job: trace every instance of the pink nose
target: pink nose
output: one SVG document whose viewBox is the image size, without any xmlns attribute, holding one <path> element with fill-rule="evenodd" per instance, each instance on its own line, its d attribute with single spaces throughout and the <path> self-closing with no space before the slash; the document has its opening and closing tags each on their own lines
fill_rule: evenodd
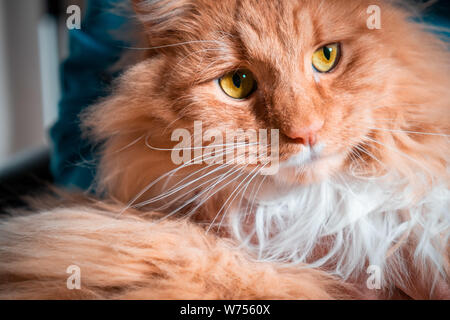
<svg viewBox="0 0 450 320">
<path fill-rule="evenodd" d="M 319 121 L 315 121 L 310 125 L 306 127 L 298 128 L 293 128 L 286 133 L 286 135 L 297 143 L 305 145 L 313 146 L 317 144 L 317 140 L 318 131 L 323 128 L 324 123 L 323 119 Z"/>
</svg>

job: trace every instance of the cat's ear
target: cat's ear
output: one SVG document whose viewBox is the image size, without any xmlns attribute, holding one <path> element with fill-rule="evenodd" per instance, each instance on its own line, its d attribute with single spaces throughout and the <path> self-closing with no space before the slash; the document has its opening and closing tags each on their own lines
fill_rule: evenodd
<svg viewBox="0 0 450 320">
<path fill-rule="evenodd" d="M 195 11 L 195 3 L 191 0 L 132 0 L 134 10 L 139 20 L 143 25 L 149 41 L 152 46 L 169 45 L 177 41 L 181 41 L 190 33 L 194 32 L 191 22 Z"/>
</svg>

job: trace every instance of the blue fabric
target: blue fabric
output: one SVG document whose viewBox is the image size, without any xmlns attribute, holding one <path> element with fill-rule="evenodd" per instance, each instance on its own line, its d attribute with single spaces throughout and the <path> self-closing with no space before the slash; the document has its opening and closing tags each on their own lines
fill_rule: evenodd
<svg viewBox="0 0 450 320">
<path fill-rule="evenodd" d="M 116 75 L 108 72 L 109 68 L 117 62 L 125 44 L 111 36 L 111 32 L 121 28 L 125 22 L 124 18 L 113 14 L 110 10 L 114 4 L 126 0 L 90 0 L 87 14 L 83 21 L 81 30 L 70 31 L 70 55 L 61 67 L 62 98 L 59 105 L 59 118 L 57 122 L 51 129 L 50 134 L 53 145 L 51 164 L 51 170 L 56 183 L 69 188 L 74 187 L 87 190 L 91 187 L 95 174 L 96 162 L 95 151 L 89 143 L 81 138 L 79 115 L 82 110 L 93 103 L 100 97 L 107 95 L 110 82 Z M 450 38 L 450 2 L 442 1 L 432 7 L 428 14 L 423 20 L 428 23 L 445 28 L 440 34 Z"/>
<path fill-rule="evenodd" d="M 426 23 L 438 28 L 438 30 L 434 32 L 439 35 L 443 40 L 450 41 L 450 3 L 443 4 L 442 2 L 436 4 L 430 12 L 424 17 L 423 21 Z"/>
<path fill-rule="evenodd" d="M 91 105 L 99 98 L 108 95 L 108 90 L 111 79 L 117 76 L 108 71 L 119 59 L 123 48 L 126 44 L 114 38 L 111 34 L 116 30 L 120 29 L 125 22 L 124 18 L 113 14 L 111 9 L 117 0 L 90 0 L 88 6 L 86 14 L 82 22 L 81 30 L 69 30 L 69 57 L 62 63 L 60 71 L 62 95 L 59 105 L 59 113 L 57 122 L 50 130 L 52 145 L 51 170 L 56 184 L 70 188 L 77 188 L 86 190 L 91 186 L 95 176 L 96 160 L 94 148 L 86 141 L 81 138 L 81 133 L 79 115 L 82 110 Z"/>
</svg>

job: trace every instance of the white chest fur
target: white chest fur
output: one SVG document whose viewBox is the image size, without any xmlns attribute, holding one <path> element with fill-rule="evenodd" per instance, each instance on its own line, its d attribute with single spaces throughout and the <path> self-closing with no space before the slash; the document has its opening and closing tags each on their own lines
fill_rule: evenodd
<svg viewBox="0 0 450 320">
<path fill-rule="evenodd" d="M 250 228 L 245 224 L 248 220 L 242 210 L 238 210 L 232 215 L 231 226 L 237 238 L 246 246 L 258 255 L 259 259 L 267 261 L 287 261 L 295 263 L 305 263 L 313 267 L 333 266 L 331 271 L 345 279 L 365 273 L 367 265 L 375 265 L 380 267 L 388 284 L 398 274 L 390 268 L 403 268 L 404 262 L 398 251 L 388 252 L 401 241 L 413 237 L 417 241 L 414 254 L 417 263 L 430 264 L 443 273 L 444 257 L 449 238 L 450 222 L 450 191 L 444 184 L 436 185 L 418 199 L 410 188 L 406 187 L 398 180 L 385 178 L 371 179 L 362 179 L 351 177 L 342 177 L 314 185 L 293 189 L 280 193 L 280 187 L 273 183 L 272 194 L 279 194 L 268 200 L 260 195 L 252 209 L 253 222 Z M 327 253 L 318 257 L 313 255 L 318 244 L 327 241 Z M 272 191 L 266 188 L 263 193 L 267 194 Z M 246 198 L 251 203 L 251 195 Z"/>
</svg>

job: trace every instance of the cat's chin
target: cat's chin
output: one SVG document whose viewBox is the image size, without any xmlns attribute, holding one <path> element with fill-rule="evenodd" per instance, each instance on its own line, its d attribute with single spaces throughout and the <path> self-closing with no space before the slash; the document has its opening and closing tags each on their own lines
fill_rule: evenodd
<svg viewBox="0 0 450 320">
<path fill-rule="evenodd" d="M 273 179 L 284 184 L 288 184 L 293 186 L 298 185 L 305 185 L 318 183 L 329 178 L 338 171 L 340 171 L 345 161 L 346 155 L 342 153 L 337 153 L 329 155 L 323 154 L 323 147 L 319 147 L 314 150 L 306 148 L 301 152 L 292 156 L 288 159 L 280 163 L 278 174 L 277 172 Z"/>
</svg>

